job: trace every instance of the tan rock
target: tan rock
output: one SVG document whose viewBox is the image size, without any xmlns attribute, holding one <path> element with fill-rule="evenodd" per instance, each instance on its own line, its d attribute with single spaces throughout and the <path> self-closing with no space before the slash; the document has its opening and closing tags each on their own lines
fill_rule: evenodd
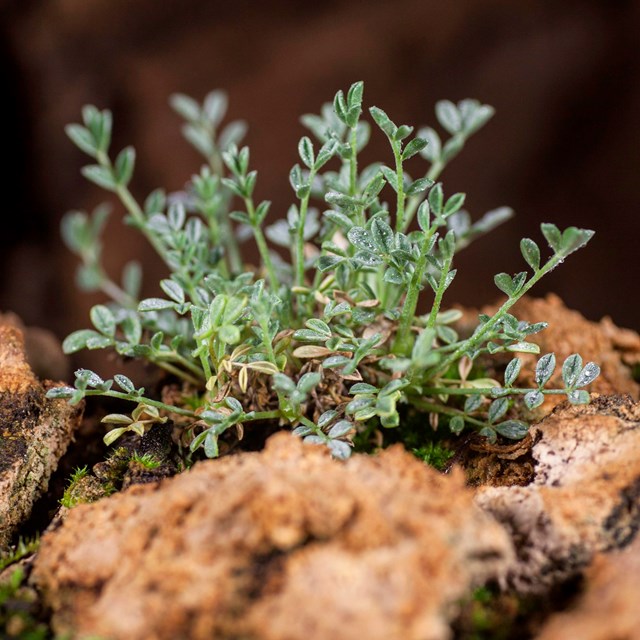
<svg viewBox="0 0 640 640">
<path fill-rule="evenodd" d="M 564 640 L 576 638 L 582 640 L 640 640 L 640 565 L 640 538 L 637 538 L 630 546 L 621 551 L 597 556 L 585 574 L 586 586 L 585 591 L 576 604 L 570 610 L 553 615 L 537 637 L 537 640 Z"/>
<path fill-rule="evenodd" d="M 35 377 L 25 359 L 22 333 L 15 327 L 0 325 L 0 549 L 6 545 L 17 526 L 28 517 L 35 501 L 47 488 L 50 477 L 72 438 L 73 431 L 80 417 L 80 410 L 69 406 L 65 401 L 54 401 L 45 399 L 45 388 Z"/>
<path fill-rule="evenodd" d="M 112 639 L 243 638 L 255 640 L 442 639 L 451 637 L 447 620 L 455 614 L 456 602 L 471 586 L 501 573 L 512 551 L 504 531 L 473 505 L 472 493 L 464 487 L 462 473 L 442 476 L 396 446 L 376 456 L 355 455 L 344 464 L 332 460 L 323 448 L 307 445 L 285 432 L 270 439 L 264 452 L 243 454 L 197 464 L 191 471 L 154 485 L 137 486 L 99 502 L 74 508 L 60 528 L 45 535 L 33 574 L 54 614 L 54 627 L 60 633 L 74 631 L 76 637 L 95 635 Z"/>
<path fill-rule="evenodd" d="M 478 490 L 477 503 L 500 521 L 513 537 L 518 559 L 508 573 L 508 583 L 520 591 L 540 592 L 576 574 L 585 568 L 597 552 L 615 549 L 626 545 L 633 539 L 640 525 L 640 406 L 628 397 L 616 396 L 594 398 L 590 405 L 577 407 L 562 405 L 532 430 L 532 437 L 537 441 L 532 450 L 536 464 L 534 481 L 526 487 L 491 487 Z"/>
</svg>

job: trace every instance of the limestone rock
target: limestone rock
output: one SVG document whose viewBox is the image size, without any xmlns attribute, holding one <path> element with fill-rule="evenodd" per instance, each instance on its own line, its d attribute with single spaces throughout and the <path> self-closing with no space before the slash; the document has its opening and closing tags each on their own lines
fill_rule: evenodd
<svg viewBox="0 0 640 640">
<path fill-rule="evenodd" d="M 59 528 L 44 535 L 33 576 L 54 612 L 53 622 L 57 633 L 73 632 L 75 638 L 96 635 L 114 640 L 242 638 L 249 640 L 313 640 L 369 639 L 437 640 L 450 637 L 448 621 L 455 613 L 457 601 L 475 584 L 500 574 L 513 554 L 504 530 L 473 505 L 472 491 L 465 489 L 460 471 L 444 477 L 395 446 L 376 456 L 355 455 L 344 464 L 332 460 L 325 449 L 305 444 L 285 432 L 269 439 L 265 451 L 198 463 L 191 471 L 153 485 L 136 486 L 94 504 L 77 506 Z"/>
<path fill-rule="evenodd" d="M 536 463 L 534 480 L 526 487 L 489 487 L 478 491 L 477 503 L 500 521 L 512 535 L 518 559 L 509 571 L 508 582 L 518 590 L 526 592 L 539 592 L 575 575 L 585 568 L 596 553 L 622 547 L 632 540 L 640 526 L 640 404 L 635 403 L 627 396 L 602 396 L 594 399 L 590 405 L 576 407 L 563 404 L 531 431 L 535 443 L 531 452 Z"/>
<path fill-rule="evenodd" d="M 586 572 L 586 589 L 576 605 L 569 610 L 552 616 L 540 633 L 536 640 L 564 640 L 576 638 L 583 640 L 640 640 L 640 579 L 640 538 L 637 538 L 632 544 L 622 551 L 596 557 L 593 563 Z"/>
<path fill-rule="evenodd" d="M 64 401 L 52 401 L 45 398 L 46 389 L 35 377 L 25 359 L 22 333 L 16 327 L 0 325 L 0 549 L 9 542 L 11 536 L 16 527 L 28 517 L 35 501 L 47 488 L 49 479 L 72 438 L 73 431 L 80 417 L 79 409 L 71 407 Z"/>
</svg>

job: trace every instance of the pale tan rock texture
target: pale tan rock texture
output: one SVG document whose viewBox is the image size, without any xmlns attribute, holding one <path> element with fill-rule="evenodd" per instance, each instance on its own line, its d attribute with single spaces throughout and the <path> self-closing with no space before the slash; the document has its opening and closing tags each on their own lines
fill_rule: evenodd
<svg viewBox="0 0 640 640">
<path fill-rule="evenodd" d="M 436 640 L 450 638 L 448 622 L 457 610 L 457 602 L 472 586 L 500 574 L 513 553 L 505 532 L 473 504 L 472 491 L 465 488 L 462 473 L 442 476 L 396 446 L 376 456 L 355 455 L 345 463 L 334 461 L 323 448 L 304 444 L 288 433 L 277 434 L 268 441 L 266 450 L 198 463 L 191 471 L 154 485 L 138 486 L 93 504 L 75 507 L 62 526 L 44 536 L 33 577 L 54 612 L 53 623 L 57 633 L 71 632 L 74 639 L 93 635 L 118 640 L 207 639 L 282 640 Z"/>
<path fill-rule="evenodd" d="M 585 575 L 586 587 L 578 602 L 567 611 L 553 615 L 537 637 L 537 640 L 640 640 L 640 538 L 636 538 L 634 542 L 622 551 L 597 556 Z"/>
<path fill-rule="evenodd" d="M 0 325 L 0 549 L 8 544 L 15 529 L 30 515 L 34 502 L 47 488 L 50 477 L 71 441 L 80 417 L 80 411 L 64 401 L 46 400 L 46 388 L 37 380 L 26 361 L 22 333 L 13 326 Z"/>
<path fill-rule="evenodd" d="M 531 431 L 535 443 L 531 452 L 536 463 L 534 480 L 527 486 L 482 488 L 478 492 L 477 503 L 500 521 L 512 536 L 518 558 L 508 573 L 507 583 L 522 592 L 541 592 L 581 572 L 590 562 L 596 553 L 623 547 L 632 541 L 640 526 L 640 405 L 627 396 L 601 396 L 593 399 L 590 405 L 577 407 L 561 405 Z"/>
</svg>

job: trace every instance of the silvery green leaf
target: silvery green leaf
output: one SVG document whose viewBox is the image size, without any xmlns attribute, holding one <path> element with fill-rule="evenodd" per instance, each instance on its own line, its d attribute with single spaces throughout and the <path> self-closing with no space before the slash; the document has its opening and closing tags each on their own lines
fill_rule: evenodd
<svg viewBox="0 0 640 640">
<path fill-rule="evenodd" d="M 538 245 L 532 240 L 528 238 L 523 238 L 520 243 L 521 252 L 525 260 L 534 271 L 538 270 L 540 266 L 540 251 Z"/>
<path fill-rule="evenodd" d="M 389 253 L 394 247 L 394 233 L 390 226 L 383 220 L 379 218 L 375 218 L 371 223 L 370 232 L 370 236 L 378 251 L 382 253 Z"/>
<path fill-rule="evenodd" d="M 92 323 L 101 333 L 111 337 L 114 336 L 116 324 L 115 319 L 111 311 L 105 305 L 95 305 L 90 312 L 90 316 Z"/>
<path fill-rule="evenodd" d="M 437 216 L 439 216 L 442 214 L 444 197 L 441 183 L 437 183 L 431 190 L 429 193 L 428 200 L 431 211 Z"/>
<path fill-rule="evenodd" d="M 544 386 L 550 379 L 554 372 L 556 364 L 555 353 L 550 353 L 541 357 L 536 365 L 535 378 L 536 384 L 540 387 Z"/>
<path fill-rule="evenodd" d="M 480 408 L 484 399 L 483 395 L 471 395 L 466 398 L 464 405 L 464 413 L 470 414 L 474 412 Z"/>
<path fill-rule="evenodd" d="M 229 123 L 221 132 L 218 139 L 218 144 L 219 148 L 224 150 L 229 149 L 232 145 L 239 144 L 246 134 L 248 127 L 246 122 L 242 120 L 236 120 Z"/>
<path fill-rule="evenodd" d="M 347 236 L 352 245 L 359 249 L 365 250 L 371 252 L 375 251 L 376 248 L 374 242 L 372 241 L 370 233 L 362 227 L 352 227 L 348 232 Z"/>
<path fill-rule="evenodd" d="M 128 377 L 121 374 L 115 374 L 114 379 L 115 383 L 124 391 L 128 393 L 135 393 L 135 387 L 131 380 Z"/>
<path fill-rule="evenodd" d="M 243 413 L 243 408 L 241 403 L 234 397 L 229 396 L 225 399 L 225 403 L 234 413 L 239 414 Z"/>
<path fill-rule="evenodd" d="M 377 266 L 383 263 L 382 258 L 370 251 L 365 250 L 361 250 L 354 255 L 353 259 L 364 266 Z"/>
<path fill-rule="evenodd" d="M 322 362 L 322 366 L 329 369 L 346 366 L 352 363 L 351 359 L 345 356 L 339 355 L 335 355 L 327 358 Z"/>
<path fill-rule="evenodd" d="M 590 400 L 589 393 L 585 390 L 574 390 L 567 394 L 567 397 L 570 403 L 576 405 L 588 404 Z"/>
<path fill-rule="evenodd" d="M 134 169 L 136 153 L 134 147 L 128 146 L 119 153 L 115 161 L 113 173 L 115 181 L 122 186 L 127 186 L 131 179 Z"/>
<path fill-rule="evenodd" d="M 424 200 L 420 205 L 418 209 L 417 216 L 418 223 L 422 231 L 428 231 L 430 224 L 430 208 L 428 200 Z"/>
<path fill-rule="evenodd" d="M 373 406 L 374 400 L 372 396 L 368 396 L 364 397 L 359 397 L 355 398 L 347 404 L 345 408 L 345 412 L 347 415 L 354 414 L 366 408 Z"/>
<path fill-rule="evenodd" d="M 537 390 L 526 393 L 523 399 L 526 406 L 530 411 L 540 406 L 544 401 L 544 397 L 543 393 Z"/>
<path fill-rule="evenodd" d="M 349 458 L 351 454 L 351 448 L 348 443 L 340 440 L 331 440 L 326 444 L 331 452 L 333 457 L 339 460 L 345 460 Z"/>
<path fill-rule="evenodd" d="M 511 387 L 517 378 L 519 374 L 521 367 L 521 360 L 517 357 L 512 359 L 506 367 L 504 377 L 506 386 Z"/>
<path fill-rule="evenodd" d="M 310 169 L 313 167 L 315 160 L 313 145 L 310 139 L 306 135 L 300 139 L 298 146 L 298 150 L 300 157 L 305 165 Z"/>
<path fill-rule="evenodd" d="M 160 281 L 160 286 L 164 293 L 175 302 L 181 304 L 185 302 L 185 295 L 184 291 L 180 285 L 173 280 L 169 279 L 164 279 Z"/>
<path fill-rule="evenodd" d="M 436 329 L 438 337 L 446 344 L 451 344 L 457 341 L 458 335 L 456 331 L 450 327 L 442 325 L 437 325 Z"/>
<path fill-rule="evenodd" d="M 338 413 L 336 410 L 329 410 L 322 413 L 318 419 L 317 425 L 322 429 L 327 426 L 331 421 L 337 417 Z"/>
<path fill-rule="evenodd" d="M 495 426 L 495 430 L 504 437 L 515 440 L 520 440 L 527 435 L 529 428 L 527 424 L 521 421 L 515 420 L 507 420 Z"/>
<path fill-rule="evenodd" d="M 424 192 L 434 184 L 432 180 L 428 178 L 424 177 L 425 178 L 420 178 L 412 182 L 407 188 L 404 195 L 411 196 L 420 193 Z"/>
<path fill-rule="evenodd" d="M 374 106 L 369 109 L 371 116 L 379 127 L 389 138 L 393 138 L 395 136 L 398 129 L 396 125 L 394 124 L 383 110 Z"/>
<path fill-rule="evenodd" d="M 84 330 L 79 330 L 72 333 L 66 337 L 62 344 L 62 349 L 65 354 L 71 354 L 87 347 L 87 341 L 92 338 L 102 338 L 95 330 L 86 329 Z"/>
<path fill-rule="evenodd" d="M 504 293 L 508 296 L 512 296 L 515 291 L 515 287 L 512 278 L 506 273 L 499 273 L 494 276 L 494 282 L 497 288 L 498 288 Z"/>
<path fill-rule="evenodd" d="M 218 442 L 218 437 L 216 433 L 212 430 L 207 430 L 205 439 L 204 440 L 204 451 L 207 458 L 215 458 L 219 455 Z"/>
<path fill-rule="evenodd" d="M 488 442 L 491 444 L 495 444 L 497 437 L 496 431 L 492 427 L 486 426 L 480 430 L 479 435 L 486 437 Z"/>
<path fill-rule="evenodd" d="M 329 270 L 333 268 L 345 259 L 339 256 L 329 255 L 324 255 L 319 257 L 316 263 L 316 267 L 320 272 L 324 272 Z"/>
<path fill-rule="evenodd" d="M 562 236 L 557 226 L 553 224 L 549 223 L 542 223 L 541 226 L 541 230 L 545 238 L 555 253 L 559 253 L 561 249 Z"/>
<path fill-rule="evenodd" d="M 383 279 L 385 282 L 389 282 L 393 284 L 401 285 L 405 283 L 405 279 L 401 273 L 394 267 L 390 267 L 385 270 Z"/>
<path fill-rule="evenodd" d="M 158 298 L 148 298 L 140 302 L 138 306 L 138 311 L 141 312 L 155 311 L 167 309 L 173 309 L 174 303 L 170 301 Z"/>
<path fill-rule="evenodd" d="M 362 394 L 374 394 L 378 392 L 378 388 L 373 385 L 366 383 L 360 382 L 353 385 L 352 386 L 349 391 L 349 395 Z"/>
<path fill-rule="evenodd" d="M 221 122 L 227 112 L 228 100 L 226 92 L 219 90 L 215 90 L 208 93 L 205 98 L 203 104 L 203 110 L 204 114 L 214 129 Z"/>
<path fill-rule="evenodd" d="M 536 354 L 540 353 L 540 349 L 539 345 L 532 343 L 521 341 L 506 347 L 506 350 L 510 352 L 523 353 L 527 353 Z"/>
<path fill-rule="evenodd" d="M 583 362 L 581 356 L 578 354 L 573 354 L 568 357 L 565 360 L 562 367 L 562 378 L 566 387 L 570 388 L 574 387 L 582 370 L 582 366 Z"/>
<path fill-rule="evenodd" d="M 560 243 L 561 245 L 561 252 L 563 256 L 567 256 L 586 245 L 593 236 L 595 232 L 591 230 L 581 229 L 574 227 L 569 227 L 563 231 Z"/>
<path fill-rule="evenodd" d="M 346 420 L 341 420 L 331 427 L 327 435 L 331 438 L 338 438 L 342 437 L 346 435 L 353 430 L 353 425 L 350 421 Z"/>
<path fill-rule="evenodd" d="M 98 165 L 89 165 L 81 168 L 81 173 L 85 178 L 103 188 L 110 191 L 115 191 L 117 187 L 113 174 L 109 168 Z"/>
<path fill-rule="evenodd" d="M 94 138 L 86 128 L 80 125 L 74 124 L 65 126 L 65 132 L 75 145 L 88 155 L 92 157 L 95 157 L 97 153 L 97 149 Z"/>
<path fill-rule="evenodd" d="M 188 121 L 195 121 L 199 120 L 201 112 L 200 111 L 200 107 L 194 99 L 186 95 L 179 93 L 175 93 L 170 96 L 169 102 L 171 107 L 181 116 Z"/>
<path fill-rule="evenodd" d="M 458 415 L 454 415 L 449 422 L 449 429 L 453 434 L 458 435 L 464 430 L 465 423 L 463 417 Z"/>
<path fill-rule="evenodd" d="M 307 394 L 319 384 L 322 378 L 321 374 L 317 372 L 310 372 L 302 375 L 297 383 L 297 389 L 303 393 Z"/>
<path fill-rule="evenodd" d="M 94 372 L 90 370 L 86 369 L 79 369 L 74 372 L 77 382 L 81 382 L 86 384 L 86 386 L 93 387 L 98 387 L 104 384 L 104 380 Z"/>
<path fill-rule="evenodd" d="M 409 159 L 418 153 L 424 150 L 428 143 L 426 139 L 418 137 L 416 137 L 408 143 L 402 153 L 402 159 L 405 160 Z"/>
<path fill-rule="evenodd" d="M 488 421 L 493 424 L 494 423 L 504 416 L 508 409 L 510 404 L 510 401 L 508 397 L 504 397 L 493 400 L 489 408 L 488 415 Z"/>
<path fill-rule="evenodd" d="M 306 329 L 299 329 L 294 332 L 293 337 L 295 340 L 307 342 L 323 342 L 327 340 L 326 334 L 317 332 L 317 331 Z"/>
<path fill-rule="evenodd" d="M 313 433 L 314 429 L 308 426 L 304 425 L 301 425 L 293 429 L 292 434 L 300 437 L 304 437 Z"/>
<path fill-rule="evenodd" d="M 427 146 L 420 152 L 423 157 L 433 163 L 434 162 L 439 159 L 441 153 L 442 147 L 440 138 L 436 131 L 430 127 L 421 128 L 416 134 L 427 141 Z"/>
<path fill-rule="evenodd" d="M 448 198 L 443 211 L 443 215 L 447 217 L 459 211 L 465 202 L 466 194 L 462 193 L 457 193 Z"/>
<path fill-rule="evenodd" d="M 226 324 L 221 326 L 218 332 L 218 336 L 221 341 L 226 344 L 231 345 L 237 344 L 241 338 L 241 333 L 239 328 L 235 325 L 230 324 Z"/>
<path fill-rule="evenodd" d="M 594 381 L 600 374 L 601 370 L 599 366 L 592 362 L 588 362 L 581 371 L 575 384 L 576 387 L 582 387 L 587 385 Z"/>
<path fill-rule="evenodd" d="M 53 399 L 66 399 L 72 397 L 76 391 L 74 388 L 66 386 L 57 386 L 59 387 L 54 387 L 48 390 L 46 394 L 46 398 Z"/>
<path fill-rule="evenodd" d="M 380 171 L 386 180 L 392 188 L 397 194 L 399 186 L 397 175 L 395 171 L 388 167 L 384 165 L 380 167 Z"/>
<path fill-rule="evenodd" d="M 329 338 L 331 337 L 331 329 L 327 323 L 319 319 L 315 318 L 311 318 L 305 322 L 305 326 L 309 329 L 322 334 Z"/>
<path fill-rule="evenodd" d="M 461 116 L 455 104 L 448 100 L 441 100 L 436 103 L 436 116 L 439 122 L 446 131 L 452 135 L 461 131 L 462 125 L 462 121 Z"/>
</svg>

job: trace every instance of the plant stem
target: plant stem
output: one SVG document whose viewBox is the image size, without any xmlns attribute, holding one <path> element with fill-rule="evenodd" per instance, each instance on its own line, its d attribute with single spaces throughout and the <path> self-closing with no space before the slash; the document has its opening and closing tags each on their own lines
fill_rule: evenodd
<svg viewBox="0 0 640 640">
<path fill-rule="evenodd" d="M 428 412 L 463 417 L 465 421 L 480 427 L 485 427 L 486 423 L 469 416 L 464 411 L 436 403 L 424 401 L 418 398 L 414 399 L 412 397 L 412 403 L 415 407 Z"/>
<path fill-rule="evenodd" d="M 349 195 L 355 196 L 357 191 L 357 135 L 356 137 L 357 130 L 357 126 L 351 129 L 350 142 L 351 152 L 350 161 L 350 182 Z"/>
<path fill-rule="evenodd" d="M 409 227 L 414 216 L 419 206 L 424 198 L 424 194 L 417 194 L 410 197 L 407 203 L 404 223 L 404 227 L 399 230 L 405 233 Z M 430 169 L 424 177 L 435 182 L 447 164 L 437 159 L 432 165 Z"/>
<path fill-rule="evenodd" d="M 556 254 L 526 282 L 517 294 L 508 298 L 494 315 L 475 333 L 467 340 L 462 342 L 459 347 L 439 364 L 436 371 L 433 372 L 433 376 L 446 371 L 451 365 L 462 357 L 466 352 L 471 351 L 482 342 L 484 336 L 492 330 L 500 320 L 519 299 L 525 294 L 545 275 L 557 266 L 563 260 L 562 256 Z"/>
<path fill-rule="evenodd" d="M 444 293 L 446 289 L 446 280 L 451 268 L 452 258 L 448 258 L 444 262 L 440 278 L 431 311 L 425 328 L 435 328 L 437 316 L 439 311 Z"/>
<path fill-rule="evenodd" d="M 310 195 L 310 190 L 301 200 L 296 237 L 295 252 L 295 286 L 304 286 L 304 233 Z M 315 176 L 315 171 L 311 168 L 308 180 L 310 186 Z"/>
<path fill-rule="evenodd" d="M 432 235 L 435 231 L 435 227 L 431 227 L 429 231 L 424 233 L 424 238 L 420 248 L 420 256 L 416 264 L 415 269 L 410 282 L 401 313 L 399 321 L 398 328 L 392 347 L 392 353 L 399 355 L 407 355 L 411 347 L 410 340 L 411 325 L 414 319 L 418 301 L 420 289 L 427 262 L 427 252 Z"/>
<path fill-rule="evenodd" d="M 259 224 L 255 224 L 255 207 L 251 198 L 244 198 L 245 204 L 249 218 L 252 222 L 251 227 L 253 231 L 255 240 L 258 247 L 261 258 L 265 266 L 272 292 L 277 292 L 279 288 L 279 284 L 271 258 L 266 240 Z"/>
<path fill-rule="evenodd" d="M 397 143 L 392 145 L 395 160 L 397 185 L 397 199 L 396 222 L 396 231 L 403 231 L 405 227 L 405 220 L 404 222 L 405 212 L 404 175 L 402 163 L 402 158 L 400 149 L 400 145 Z"/>
</svg>

